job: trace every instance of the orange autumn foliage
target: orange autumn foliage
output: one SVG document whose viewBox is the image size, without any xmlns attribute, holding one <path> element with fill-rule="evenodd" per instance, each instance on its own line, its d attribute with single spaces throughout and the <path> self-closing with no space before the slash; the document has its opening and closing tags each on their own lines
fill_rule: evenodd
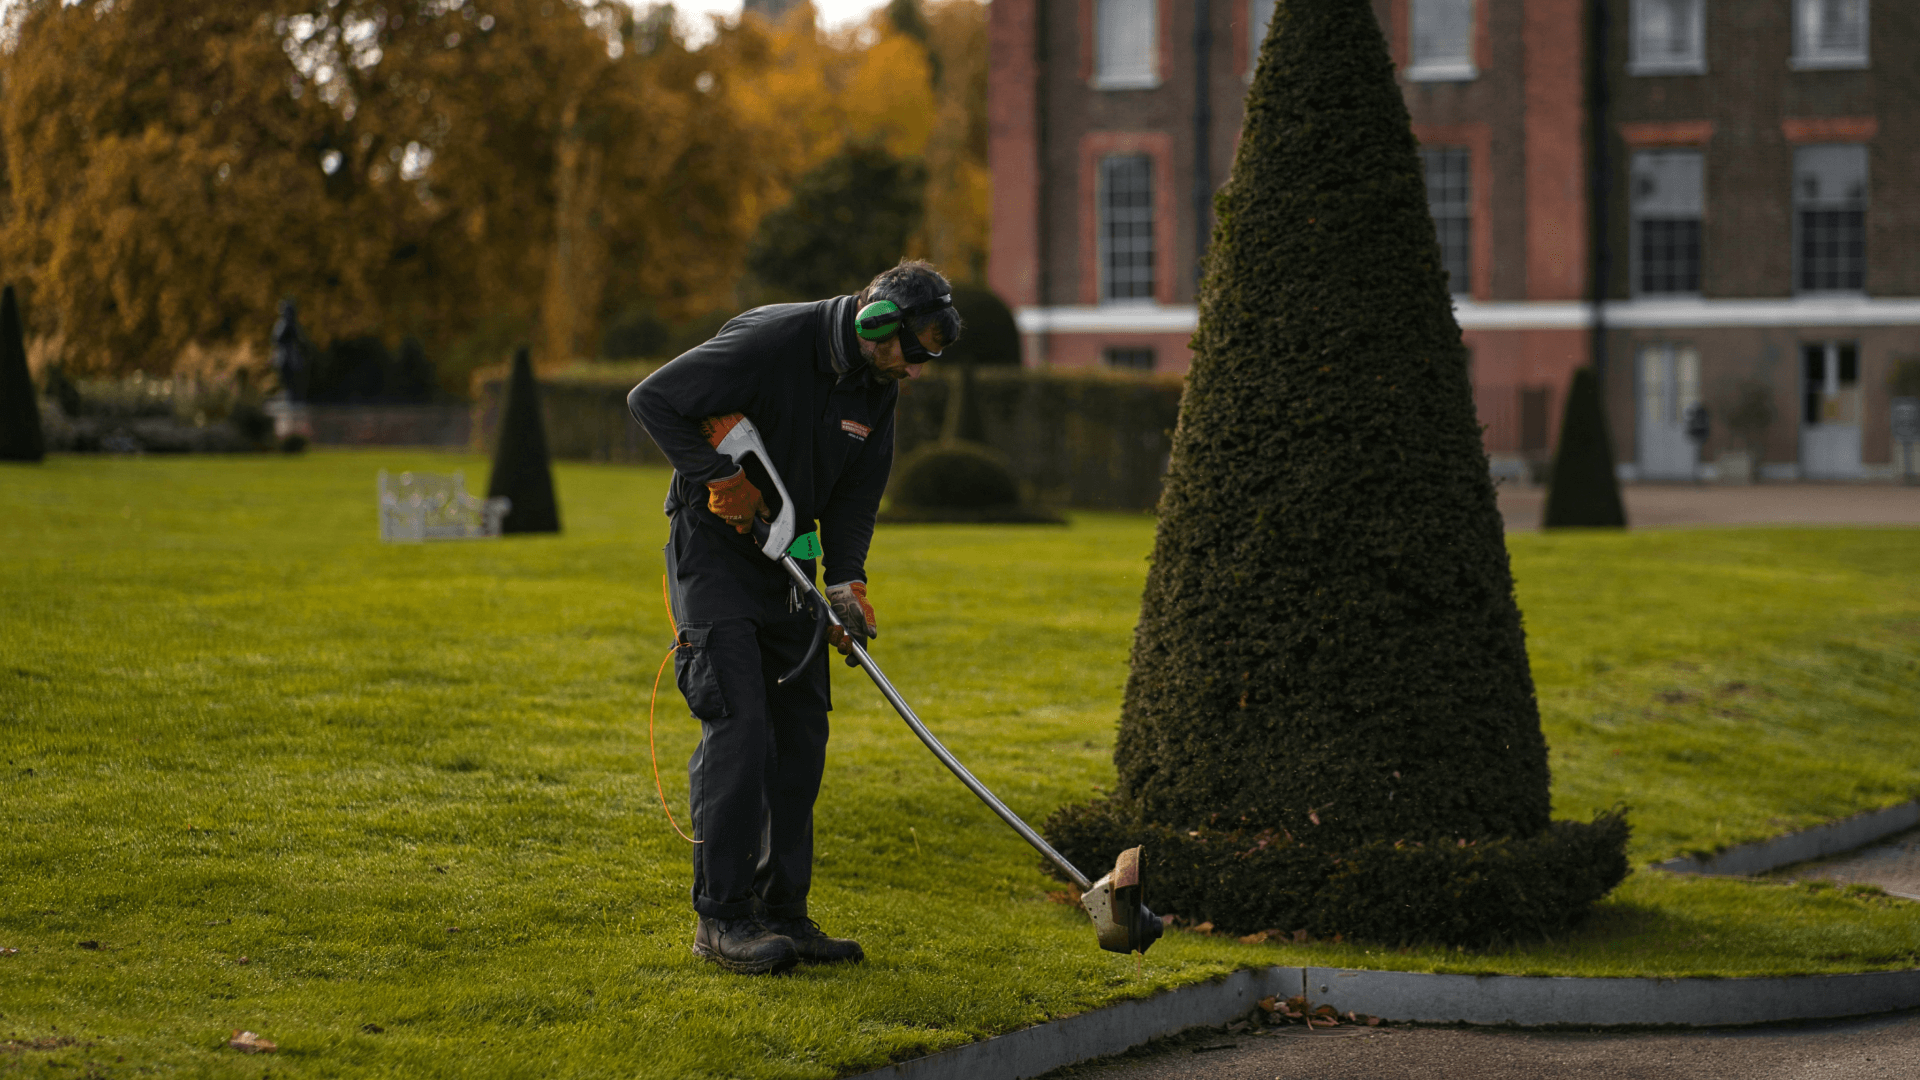
<svg viewBox="0 0 1920 1080">
<path fill-rule="evenodd" d="M 32 335 L 75 374 L 168 373 L 189 348 L 232 348 L 263 341 L 280 297 L 294 296 L 314 338 L 417 335 L 439 361 L 443 385 L 464 389 L 466 367 L 499 361 L 516 340 L 531 341 L 543 366 L 594 354 L 609 316 L 642 300 L 671 321 L 734 305 L 745 247 L 762 215 L 785 202 L 794 179 L 857 138 L 930 163 L 927 252 L 965 276 L 984 248 L 984 138 L 957 151 L 934 140 L 966 139 L 982 110 L 932 79 L 928 45 L 877 24 L 855 34 L 819 34 L 804 9 L 777 28 L 748 17 L 690 49 L 665 18 L 607 0 L 197 0 L 189 17 L 167 0 L 15 0 L 0 61 L 0 267 L 22 290 Z M 943 71 L 978 69 L 965 83 L 984 87 L 984 5 L 952 0 L 928 10 Z"/>
</svg>

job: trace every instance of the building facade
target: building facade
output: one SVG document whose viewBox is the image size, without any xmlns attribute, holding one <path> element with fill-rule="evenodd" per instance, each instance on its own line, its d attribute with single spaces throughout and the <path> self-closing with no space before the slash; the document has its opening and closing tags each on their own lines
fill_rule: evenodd
<svg viewBox="0 0 1920 1080">
<path fill-rule="evenodd" d="M 1920 3 L 1880 0 L 1374 0 L 1422 149 L 1430 203 L 1473 368 L 1476 398 L 1496 469 L 1517 473 L 1547 457 L 1573 368 L 1599 359 L 1620 468 L 1626 478 L 1870 478 L 1894 473 L 1888 380 L 1895 366 L 1920 354 Z M 1017 311 L 1029 365 L 1185 371 L 1200 261 L 1211 224 L 1211 194 L 1230 172 L 1248 80 L 1274 0 L 995 0 L 990 9 L 990 154 L 994 184 L 990 283 Z M 1687 416 L 1702 405 L 1709 420 L 1704 444 L 1688 432 Z"/>
</svg>

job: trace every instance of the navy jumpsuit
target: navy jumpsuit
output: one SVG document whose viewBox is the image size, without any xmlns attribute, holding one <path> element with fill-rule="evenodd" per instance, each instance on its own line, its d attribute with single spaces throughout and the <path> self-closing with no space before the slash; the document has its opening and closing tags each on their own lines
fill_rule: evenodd
<svg viewBox="0 0 1920 1080">
<path fill-rule="evenodd" d="M 806 673 L 783 687 L 775 681 L 800 661 L 811 638 L 813 617 L 777 564 L 708 509 L 706 483 L 733 475 L 739 466 L 709 446 L 699 427 L 702 418 L 743 412 L 756 426 L 795 506 L 799 533 L 818 523 L 827 585 L 862 579 L 877 510 L 891 467 L 897 383 L 875 376 L 860 355 L 853 328 L 854 296 L 809 303 L 767 306 L 748 311 L 728 322 L 714 338 L 665 365 L 629 392 L 628 407 L 676 469 L 665 504 L 670 526 L 666 555 L 674 610 L 683 647 L 676 654 L 677 683 L 702 727 L 702 738 L 689 763 L 694 850 L 693 903 L 699 915 L 729 920 L 750 915 L 757 898 L 772 917 L 804 917 L 812 863 L 812 810 L 822 775 L 831 704 L 825 648 Z"/>
</svg>

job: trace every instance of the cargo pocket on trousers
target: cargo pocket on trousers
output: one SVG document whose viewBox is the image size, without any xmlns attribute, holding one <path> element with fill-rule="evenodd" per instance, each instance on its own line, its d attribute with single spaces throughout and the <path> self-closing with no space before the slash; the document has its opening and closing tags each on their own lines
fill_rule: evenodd
<svg viewBox="0 0 1920 1080">
<path fill-rule="evenodd" d="M 715 720 L 727 717 L 728 713 L 709 646 L 712 627 L 694 624 L 682 625 L 680 633 L 682 645 L 675 653 L 676 681 L 694 716 L 703 720 Z"/>
</svg>

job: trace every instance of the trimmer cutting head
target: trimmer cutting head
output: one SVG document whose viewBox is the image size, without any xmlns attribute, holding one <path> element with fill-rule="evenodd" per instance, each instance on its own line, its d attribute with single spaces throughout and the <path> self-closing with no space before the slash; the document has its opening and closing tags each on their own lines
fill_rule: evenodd
<svg viewBox="0 0 1920 1080">
<path fill-rule="evenodd" d="M 1112 871 L 1092 884 L 1082 895 L 1082 904 L 1094 922 L 1099 945 L 1104 950 L 1122 953 L 1145 952 L 1164 932 L 1163 921 L 1144 906 L 1140 847 L 1121 852 Z"/>
</svg>

